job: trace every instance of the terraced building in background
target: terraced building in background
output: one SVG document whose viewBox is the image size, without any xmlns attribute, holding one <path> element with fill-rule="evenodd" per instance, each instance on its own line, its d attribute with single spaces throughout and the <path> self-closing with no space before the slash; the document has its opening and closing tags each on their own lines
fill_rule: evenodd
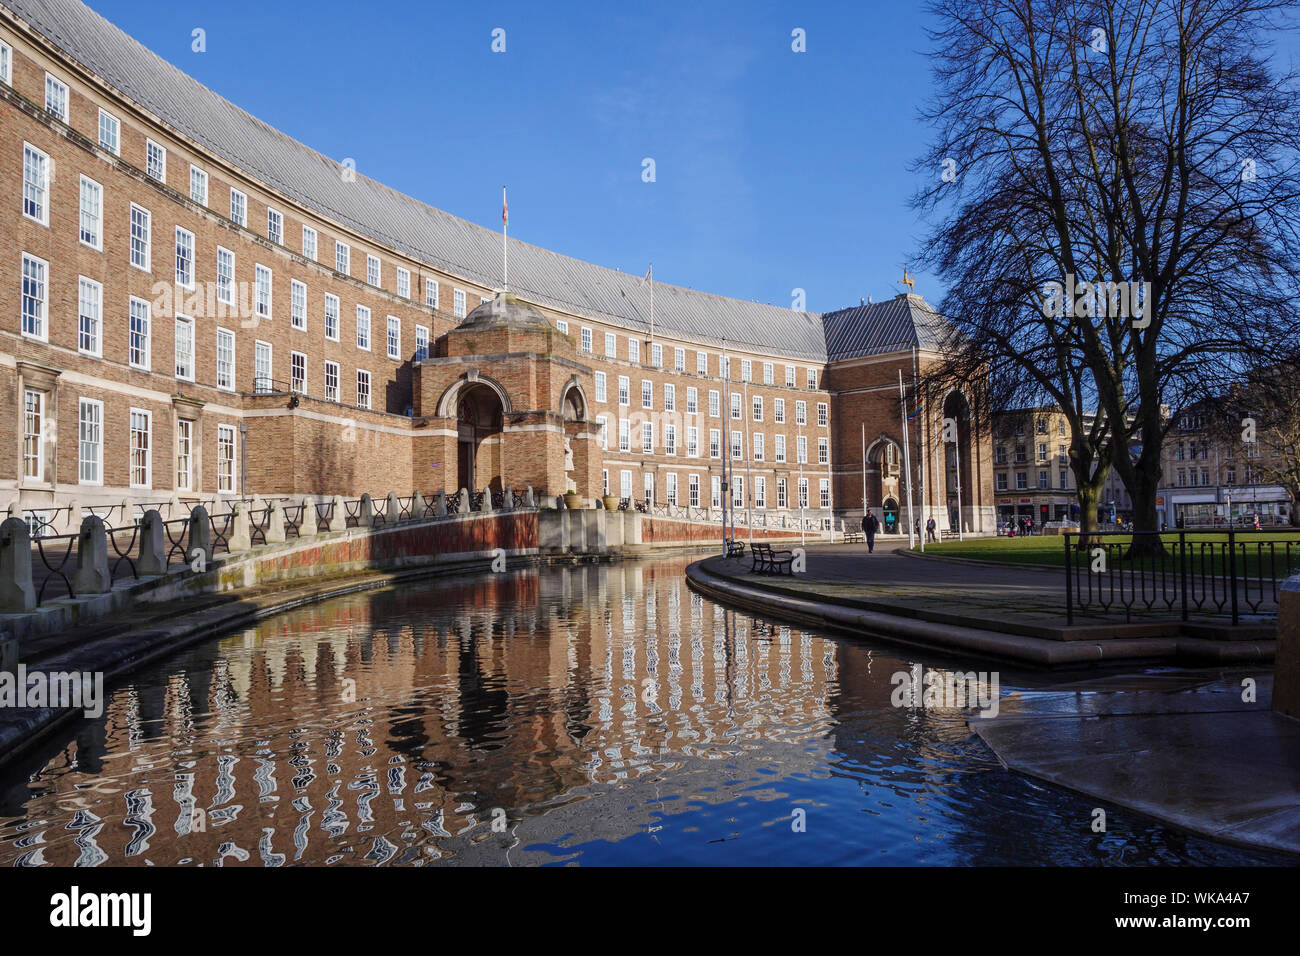
<svg viewBox="0 0 1300 956">
<path fill-rule="evenodd" d="M 555 495 L 573 489 L 590 502 L 604 493 L 675 508 L 719 508 L 726 455 L 735 475 L 729 492 L 744 515 L 804 515 L 827 527 L 834 515 L 854 522 L 866 504 L 892 517 L 907 507 L 898 378 L 911 390 L 938 356 L 944 324 L 921 297 L 909 294 L 824 315 L 791 310 L 655 283 L 655 327 L 640 278 L 510 240 L 510 296 L 497 290 L 501 236 L 386 187 L 280 133 L 162 60 L 76 0 L 0 0 L 0 396 L 0 492 L 19 510 L 82 502 L 230 496 L 524 488 Z M 993 529 L 992 447 L 964 395 L 954 392 L 927 402 L 908 397 L 913 496 L 946 529 L 960 512 L 969 530 Z M 943 417 L 954 419 L 958 442 L 940 442 Z"/>
</svg>

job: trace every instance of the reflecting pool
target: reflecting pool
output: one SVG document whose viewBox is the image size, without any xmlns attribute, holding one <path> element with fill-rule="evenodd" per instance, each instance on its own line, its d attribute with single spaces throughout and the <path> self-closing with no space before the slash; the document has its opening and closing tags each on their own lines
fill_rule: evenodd
<svg viewBox="0 0 1300 956">
<path fill-rule="evenodd" d="M 103 718 L 75 725 L 0 775 L 0 864 L 23 866 L 126 864 L 184 865 L 889 864 L 1235 864 L 1284 860 L 1210 843 L 1112 808 L 1105 835 L 1091 832 L 1093 802 L 1006 771 L 966 725 L 973 711 L 959 707 L 899 708 L 891 704 L 893 674 L 945 663 L 879 645 L 786 627 L 723 608 L 689 591 L 683 576 L 686 558 L 438 580 L 333 599 L 179 653 L 111 690 Z M 1004 695 L 1042 679 L 1001 673 Z"/>
</svg>

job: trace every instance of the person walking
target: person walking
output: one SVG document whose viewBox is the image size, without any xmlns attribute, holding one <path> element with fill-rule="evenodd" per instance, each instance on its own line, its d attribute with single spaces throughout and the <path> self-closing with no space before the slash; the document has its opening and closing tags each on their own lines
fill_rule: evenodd
<svg viewBox="0 0 1300 956">
<path fill-rule="evenodd" d="M 874 553 L 874 543 L 876 535 L 879 529 L 879 523 L 874 513 L 869 512 L 864 517 L 862 521 L 862 526 L 869 553 Z"/>
<path fill-rule="evenodd" d="M 929 542 L 936 542 L 936 522 L 933 516 L 928 519 L 926 526 L 927 534 Z"/>
</svg>

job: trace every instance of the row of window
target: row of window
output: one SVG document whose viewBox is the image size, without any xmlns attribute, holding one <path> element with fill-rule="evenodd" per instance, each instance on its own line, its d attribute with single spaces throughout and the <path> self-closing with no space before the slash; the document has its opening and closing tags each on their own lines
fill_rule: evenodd
<svg viewBox="0 0 1300 956">
<path fill-rule="evenodd" d="M 595 402 L 608 404 L 607 373 L 597 370 L 594 374 Z M 663 411 L 677 411 L 677 385 L 666 382 L 663 386 Z M 617 403 L 621 406 L 630 406 L 630 377 L 617 376 Z M 654 410 L 654 383 L 644 378 L 641 382 L 641 408 Z M 699 414 L 698 389 L 689 385 L 686 389 L 685 413 Z M 764 422 L 765 398 L 755 394 L 751 399 L 751 412 L 754 422 Z M 721 417 L 721 393 L 717 390 L 709 390 L 708 403 L 710 417 Z M 731 392 L 730 397 L 730 417 L 740 421 L 743 417 L 741 392 Z M 786 399 L 778 397 L 773 399 L 774 421 L 779 424 L 786 422 Z M 795 403 L 795 419 L 797 424 L 807 424 L 807 402 L 798 399 Z M 820 427 L 828 426 L 828 403 L 818 402 L 817 407 L 817 422 Z"/>
<path fill-rule="evenodd" d="M 653 422 L 639 422 L 639 435 L 635 442 L 632 436 L 632 424 L 627 418 L 618 418 L 617 423 L 617 450 L 629 454 L 635 445 L 644 454 L 656 454 L 656 428 Z M 684 428 L 684 447 L 678 444 L 679 432 L 677 424 L 669 423 L 663 427 L 663 454 L 670 456 L 700 457 L 700 429 L 694 426 Z M 750 460 L 761 462 L 766 460 L 766 436 L 762 433 L 750 433 Z M 722 457 L 721 442 L 723 432 L 719 429 L 710 429 L 708 433 L 709 443 L 707 457 L 718 459 Z M 731 431 L 730 455 L 733 460 L 744 460 L 744 435 L 741 431 Z M 787 436 L 779 434 L 773 437 L 774 462 L 781 463 L 787 462 Z M 602 450 L 609 451 L 611 439 L 608 416 L 598 415 L 595 420 L 601 429 Z M 795 463 L 808 464 L 808 436 L 797 436 Z M 820 436 L 817 440 L 818 464 L 829 464 L 829 440 Z"/>
<path fill-rule="evenodd" d="M 104 483 L 105 444 L 103 403 L 95 399 L 81 397 L 78 401 L 78 480 L 80 484 L 98 486 Z M 23 473 L 25 480 L 40 482 L 45 480 L 47 392 L 30 388 L 24 390 L 23 446 Z M 153 412 L 130 407 L 127 448 L 128 480 L 131 488 L 151 489 L 154 482 Z M 195 420 L 181 418 L 176 423 L 174 489 L 178 491 L 196 491 L 194 469 L 197 433 Z M 235 492 L 236 428 L 231 425 L 217 425 L 217 491 Z"/>
<path fill-rule="evenodd" d="M 612 359 L 618 359 L 617 334 L 607 331 L 604 335 L 604 357 Z M 593 354 L 593 329 L 583 326 L 580 330 L 579 347 L 583 353 Z M 640 340 L 628 335 L 626 359 L 634 363 L 640 364 Z M 673 371 L 686 372 L 686 349 L 682 347 L 673 347 Z M 709 352 L 696 351 L 696 374 L 709 375 Z M 749 359 L 740 359 L 740 382 L 747 383 L 753 381 L 753 362 Z M 652 343 L 650 365 L 657 368 L 663 368 L 663 344 Z M 774 362 L 762 362 L 762 384 L 775 385 Z M 728 377 L 731 363 L 735 359 L 729 359 L 724 368 L 723 355 L 717 354 L 717 376 L 721 378 Z M 785 365 L 785 386 L 796 387 L 796 366 Z M 817 389 L 817 369 L 806 368 L 806 387 L 811 390 Z M 559 319 L 556 326 L 561 333 L 568 334 L 568 321 Z"/>
<path fill-rule="evenodd" d="M 1008 463 L 1008 455 L 1006 446 L 998 445 L 995 449 L 995 464 L 1004 465 Z M 1048 443 L 1038 443 L 1036 447 L 1036 461 L 1041 463 L 1048 460 Z M 1026 446 L 1022 444 L 1017 444 L 1014 450 L 1014 462 L 1023 463 L 1027 462 Z M 1063 461 L 1068 460 L 1068 448 L 1066 444 L 1058 444 L 1057 449 L 1058 458 Z"/>
<path fill-rule="evenodd" d="M 684 501 L 679 492 L 680 476 L 672 471 L 664 475 L 664 502 L 674 506 L 702 507 L 700 474 L 687 474 Z M 760 509 L 768 508 L 767 479 L 764 475 L 754 478 L 753 508 Z M 733 507 L 746 507 L 746 487 L 744 475 L 731 477 Z M 790 507 L 788 497 L 788 479 L 779 476 L 775 481 L 775 507 L 780 510 Z M 655 474 L 643 472 L 642 498 L 648 507 L 656 503 Z M 797 508 L 809 508 L 810 478 L 797 478 Z M 633 470 L 619 471 L 619 496 L 626 498 L 632 498 Z M 710 507 L 720 508 L 722 504 L 721 476 L 713 475 L 710 482 Z M 830 479 L 819 479 L 819 507 L 825 509 L 831 506 Z M 609 470 L 602 472 L 603 490 L 605 494 L 611 494 Z"/>
<path fill-rule="evenodd" d="M 1039 470 L 1037 478 L 1038 482 L 1036 488 L 1046 490 L 1051 488 L 1049 470 Z M 1015 490 L 1028 490 L 1029 486 L 1027 472 L 1015 472 Z M 995 490 L 1000 491 L 1010 490 L 1008 486 L 1008 477 L 1006 473 L 997 473 L 995 477 Z M 1062 468 L 1059 472 L 1059 489 L 1069 489 L 1069 472 Z"/>
</svg>

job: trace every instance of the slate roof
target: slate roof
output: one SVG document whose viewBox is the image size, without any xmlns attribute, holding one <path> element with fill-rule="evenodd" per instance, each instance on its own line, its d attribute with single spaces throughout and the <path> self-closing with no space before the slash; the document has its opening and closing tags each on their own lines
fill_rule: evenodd
<svg viewBox="0 0 1300 956">
<path fill-rule="evenodd" d="M 824 330 L 827 361 L 837 361 L 909 349 L 913 347 L 938 351 L 943 349 L 946 337 L 951 335 L 951 326 L 917 294 L 903 294 L 886 301 L 825 313 L 821 317 Z"/>
<path fill-rule="evenodd" d="M 38 33 L 112 87 L 253 178 L 362 235 L 426 263 L 489 288 L 496 286 L 501 247 L 499 234 L 414 199 L 358 173 L 353 183 L 344 181 L 341 164 L 295 140 L 239 108 L 167 62 L 77 0 L 0 0 Z M 929 306 L 902 309 L 890 302 L 821 315 L 720 296 L 655 282 L 655 327 L 691 338 L 746 346 L 812 360 L 861 355 L 932 340 Z M 540 304 L 643 331 L 649 328 L 649 297 L 639 278 L 512 239 L 509 249 L 512 291 Z"/>
</svg>

